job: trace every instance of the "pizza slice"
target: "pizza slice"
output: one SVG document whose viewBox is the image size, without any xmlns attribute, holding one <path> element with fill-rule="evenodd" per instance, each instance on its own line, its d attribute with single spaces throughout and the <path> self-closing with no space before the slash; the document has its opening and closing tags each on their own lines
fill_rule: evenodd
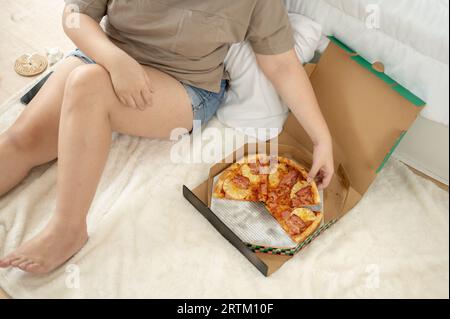
<svg viewBox="0 0 450 319">
<path fill-rule="evenodd" d="M 291 239 L 297 243 L 301 243 L 313 233 L 320 225 L 323 217 L 321 212 L 314 212 L 308 208 L 296 208 L 291 205 L 287 204 L 278 198 L 278 202 L 269 200 L 266 204 L 266 208 L 277 221 L 283 229 L 291 238 Z"/>
<path fill-rule="evenodd" d="M 263 174 L 261 173 L 267 165 L 266 156 L 257 155 L 244 158 L 240 161 L 232 165 L 221 174 L 217 183 L 214 189 L 213 195 L 215 198 L 245 201 L 264 202 L 267 197 L 267 174 Z"/>
<path fill-rule="evenodd" d="M 268 177 L 269 186 L 269 190 L 275 190 L 279 188 L 291 188 L 298 182 L 306 182 L 308 174 L 304 168 L 300 165 L 294 161 L 283 157 L 278 157 L 278 163 L 272 166 L 270 173 Z"/>
<path fill-rule="evenodd" d="M 319 212 L 314 212 L 307 208 L 298 208 L 294 209 L 286 210 L 277 216 L 279 216 L 277 219 L 282 227 L 286 232 L 296 243 L 300 243 L 307 239 L 311 235 L 315 232 L 320 225 L 323 218 L 323 214 Z"/>
<path fill-rule="evenodd" d="M 298 208 L 308 206 L 318 206 L 321 202 L 320 195 L 316 184 L 314 181 L 310 183 L 306 181 L 298 181 L 292 188 L 290 193 L 290 197 L 292 204 L 292 206 Z"/>
<path fill-rule="evenodd" d="M 266 207 L 271 214 L 278 222 L 286 232 L 295 242 L 300 243 L 316 230 L 320 224 L 322 219 L 321 214 L 317 215 L 304 206 L 314 206 L 320 204 L 320 196 L 315 182 L 307 183 L 308 173 L 301 165 L 294 161 L 283 157 L 279 157 L 278 162 L 273 168 L 268 177 L 268 194 L 266 203 Z"/>
</svg>

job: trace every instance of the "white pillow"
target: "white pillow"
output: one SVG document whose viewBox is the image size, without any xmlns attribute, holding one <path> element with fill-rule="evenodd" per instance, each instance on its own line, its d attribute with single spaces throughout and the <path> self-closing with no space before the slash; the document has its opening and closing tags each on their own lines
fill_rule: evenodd
<svg viewBox="0 0 450 319">
<path fill-rule="evenodd" d="M 260 69 L 257 64 L 255 55 L 249 43 L 245 42 L 232 45 L 225 61 L 225 67 L 231 77 L 230 86 L 223 105 L 218 111 L 217 116 L 220 122 L 227 126 L 238 129 L 251 136 L 256 137 L 258 131 L 262 129 L 270 129 L 263 139 L 270 139 L 276 137 L 281 131 L 288 114 L 288 109 L 282 102 L 273 86 Z M 321 40 L 322 30 L 319 24 L 304 16 L 297 14 L 289 14 L 295 37 L 295 49 L 301 61 L 305 63 L 311 60 Z"/>
</svg>

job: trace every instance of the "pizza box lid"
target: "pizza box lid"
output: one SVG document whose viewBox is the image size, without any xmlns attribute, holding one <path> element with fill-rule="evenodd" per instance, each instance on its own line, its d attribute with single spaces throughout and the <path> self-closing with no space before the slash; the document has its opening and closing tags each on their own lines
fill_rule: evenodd
<svg viewBox="0 0 450 319">
<path fill-rule="evenodd" d="M 330 45 L 310 75 L 311 82 L 314 88 L 322 111 L 330 129 L 333 138 L 335 158 L 341 163 L 348 175 L 352 189 L 361 195 L 365 194 L 368 189 L 407 131 L 416 119 L 425 103 L 384 73 L 377 70 L 382 64 L 378 62 L 371 64 L 334 37 L 330 37 L 331 41 Z M 312 143 L 304 130 L 291 113 L 286 123 L 280 140 L 291 138 L 311 152 L 313 148 Z"/>
<path fill-rule="evenodd" d="M 353 50 L 334 37 L 330 37 L 331 43 L 322 56 L 318 64 L 309 64 L 304 67 L 309 75 L 324 116 L 329 126 L 333 138 L 336 172 L 331 184 L 324 193 L 324 209 L 325 225 L 329 226 L 352 209 L 361 199 L 396 148 L 425 105 L 423 101 L 380 70 L 378 62 L 371 64 Z M 211 193 L 211 177 L 219 173 L 229 166 L 229 158 L 211 167 L 209 179 L 193 189 L 184 186 L 184 195 L 209 221 L 265 275 L 270 275 L 292 257 L 287 255 L 262 253 L 255 249 L 251 250 L 234 235 L 226 225 L 217 221 L 209 208 Z M 311 140 L 294 116 L 290 114 L 282 132 L 275 142 L 280 143 L 280 150 L 299 150 L 291 153 L 299 156 L 304 163 L 311 164 L 313 146 Z M 236 150 L 231 156 L 242 151 Z"/>
</svg>

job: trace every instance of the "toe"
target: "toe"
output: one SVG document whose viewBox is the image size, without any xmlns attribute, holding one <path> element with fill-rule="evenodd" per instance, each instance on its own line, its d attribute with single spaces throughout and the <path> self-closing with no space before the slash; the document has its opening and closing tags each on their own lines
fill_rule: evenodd
<svg viewBox="0 0 450 319">
<path fill-rule="evenodd" d="M 11 254 L 0 260 L 0 267 L 5 268 L 11 267 L 12 263 L 18 259 L 22 257 L 14 254 Z"/>
<path fill-rule="evenodd" d="M 42 273 L 41 268 L 41 267 L 38 263 L 34 262 L 33 262 L 24 267 L 23 271 L 34 274 L 38 274 Z"/>
<path fill-rule="evenodd" d="M 14 267 L 19 267 L 17 266 L 24 262 L 25 262 L 29 259 L 28 258 L 24 256 L 21 256 L 11 261 L 10 265 Z"/>
<path fill-rule="evenodd" d="M 24 271 L 26 271 L 27 267 L 35 262 L 32 260 L 27 260 L 21 263 L 17 266 L 18 268 Z"/>
</svg>

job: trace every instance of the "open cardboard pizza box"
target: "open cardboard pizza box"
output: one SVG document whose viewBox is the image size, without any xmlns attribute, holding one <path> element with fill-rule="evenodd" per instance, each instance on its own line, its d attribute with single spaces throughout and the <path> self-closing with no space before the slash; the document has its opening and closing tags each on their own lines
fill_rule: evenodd
<svg viewBox="0 0 450 319">
<path fill-rule="evenodd" d="M 331 43 L 317 65 L 308 64 L 306 68 L 333 137 L 336 172 L 330 185 L 323 194 L 324 224 L 294 252 L 298 252 L 347 213 L 359 202 L 419 114 L 425 103 L 417 97 L 383 73 L 377 70 L 354 51 L 332 36 Z M 208 180 L 192 190 L 185 186 L 184 195 L 200 213 L 262 273 L 267 276 L 276 271 L 295 254 L 285 254 L 281 251 L 264 250 L 244 242 L 210 209 L 211 201 L 211 186 L 215 177 L 230 165 L 230 156 L 211 168 Z M 296 160 L 309 168 L 312 162 L 312 143 L 304 130 L 291 113 L 281 134 L 276 141 L 269 141 L 264 151 L 267 152 L 276 143 L 278 147 L 278 153 Z M 231 156 L 237 161 L 240 156 L 262 152 L 251 145 L 245 145 L 242 149 L 236 150 Z"/>
</svg>

